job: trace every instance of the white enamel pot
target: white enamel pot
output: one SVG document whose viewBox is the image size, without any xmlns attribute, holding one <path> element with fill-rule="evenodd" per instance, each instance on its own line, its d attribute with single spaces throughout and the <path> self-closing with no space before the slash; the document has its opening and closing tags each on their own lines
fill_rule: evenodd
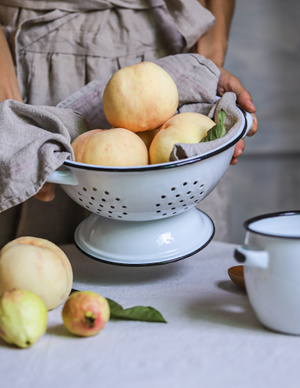
<svg viewBox="0 0 300 388">
<path fill-rule="evenodd" d="M 250 302 L 260 322 L 265 326 L 278 332 L 300 335 L 300 211 L 289 211 L 262 215 L 251 219 L 245 222 L 246 233 L 245 244 L 237 248 L 235 252 L 235 259 L 244 265 L 244 271 L 245 283 Z"/>
</svg>

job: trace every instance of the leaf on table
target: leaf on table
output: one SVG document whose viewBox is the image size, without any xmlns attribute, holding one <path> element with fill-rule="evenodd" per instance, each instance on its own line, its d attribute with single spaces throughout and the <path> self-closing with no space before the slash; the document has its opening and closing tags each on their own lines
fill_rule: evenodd
<svg viewBox="0 0 300 388">
<path fill-rule="evenodd" d="M 151 307 L 139 306 L 135 306 L 130 308 L 124 309 L 121 305 L 114 301 L 108 298 L 106 298 L 109 304 L 110 308 L 110 318 L 118 320 L 133 320 L 140 321 L 155 322 L 168 323 L 163 317 L 161 313 L 155 309 Z"/>
<path fill-rule="evenodd" d="M 222 137 L 226 134 L 226 129 L 224 125 L 226 114 L 224 110 L 222 109 L 221 109 L 218 115 L 219 123 L 215 125 L 211 128 L 208 131 L 206 137 L 201 140 L 201 142 L 205 142 L 218 139 Z"/>
</svg>

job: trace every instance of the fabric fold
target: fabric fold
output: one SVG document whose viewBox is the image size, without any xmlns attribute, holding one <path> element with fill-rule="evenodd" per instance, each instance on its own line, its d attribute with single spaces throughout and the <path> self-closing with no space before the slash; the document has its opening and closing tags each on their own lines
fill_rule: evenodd
<svg viewBox="0 0 300 388">
<path fill-rule="evenodd" d="M 189 144 L 181 143 L 175 144 L 170 157 L 170 161 L 174 161 L 196 156 L 203 155 L 213 150 L 221 147 L 228 142 L 240 131 L 242 118 L 236 105 L 236 95 L 231 92 L 226 92 L 217 102 L 210 104 L 203 104 L 199 103 L 186 106 L 185 105 L 181 111 L 182 113 L 187 111 L 204 114 L 213 119 L 217 123 L 219 122 L 218 117 L 221 110 L 225 110 L 226 114 L 224 126 L 225 126 L 227 133 L 222 137 L 218 139 L 194 144 Z M 206 113 L 207 109 L 209 113 Z"/>
<path fill-rule="evenodd" d="M 83 117 L 73 111 L 54 107 L 42 106 L 37 107 L 25 104 L 12 100 L 6 100 L 0 104 L 0 131 L 1 135 L 0 160 L 1 179 L 0 184 L 0 212 L 25 201 L 37 193 L 46 181 L 49 175 L 63 164 L 66 159 L 74 159 L 71 141 L 81 133 L 89 129 L 87 122 Z"/>
</svg>

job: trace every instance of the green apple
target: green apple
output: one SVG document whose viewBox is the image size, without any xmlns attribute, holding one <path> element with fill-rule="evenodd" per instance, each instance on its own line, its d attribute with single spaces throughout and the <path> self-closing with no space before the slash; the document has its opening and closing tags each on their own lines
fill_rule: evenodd
<svg viewBox="0 0 300 388">
<path fill-rule="evenodd" d="M 0 299 L 0 337 L 9 344 L 13 344 L 22 348 L 27 348 L 36 342 L 45 332 L 47 328 L 47 308 L 43 300 L 36 294 L 30 291 L 22 289 L 14 289 L 5 292 Z"/>
</svg>

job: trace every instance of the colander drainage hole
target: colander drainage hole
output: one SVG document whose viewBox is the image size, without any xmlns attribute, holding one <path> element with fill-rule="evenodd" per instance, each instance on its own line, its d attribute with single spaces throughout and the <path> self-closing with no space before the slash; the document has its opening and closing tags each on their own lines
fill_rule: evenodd
<svg viewBox="0 0 300 388">
<path fill-rule="evenodd" d="M 162 195 L 161 198 L 164 199 L 166 198 L 166 195 Z"/>
</svg>

